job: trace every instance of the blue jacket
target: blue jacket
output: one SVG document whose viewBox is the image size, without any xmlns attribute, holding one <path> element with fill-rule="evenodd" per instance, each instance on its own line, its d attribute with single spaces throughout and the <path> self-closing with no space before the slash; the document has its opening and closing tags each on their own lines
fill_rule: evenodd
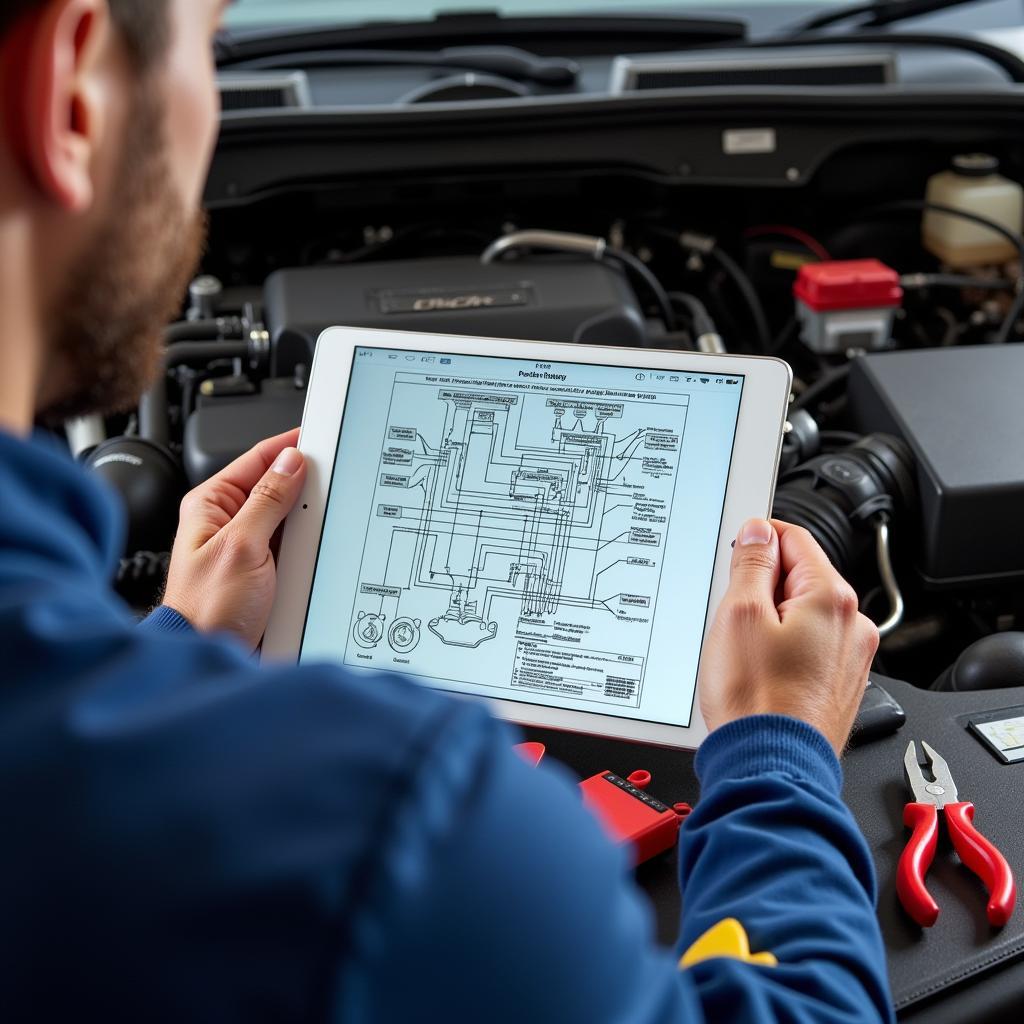
<svg viewBox="0 0 1024 1024">
<path fill-rule="evenodd" d="M 677 951 L 658 948 L 650 915 L 621 851 L 610 846 L 579 802 L 572 780 L 556 767 L 529 769 L 511 750 L 515 735 L 472 703 L 448 699 L 397 676 L 355 677 L 336 667 L 258 668 L 231 640 L 202 637 L 166 608 L 139 627 L 107 587 L 121 532 L 112 499 L 49 442 L 0 436 L 0 1011 L 3 1021 L 201 1022 L 330 1020 L 654 1024 L 711 1021 L 868 1021 L 890 1018 L 883 949 L 873 909 L 874 881 L 869 853 L 840 797 L 841 769 L 822 735 L 791 719 L 768 717 L 740 721 L 715 732 L 697 756 L 703 794 L 681 837 L 681 879 L 685 909 Z M 681 970 L 678 955 L 709 927 L 731 915 L 743 922 L 754 950 L 774 953 L 777 967 L 715 957 Z"/>
</svg>

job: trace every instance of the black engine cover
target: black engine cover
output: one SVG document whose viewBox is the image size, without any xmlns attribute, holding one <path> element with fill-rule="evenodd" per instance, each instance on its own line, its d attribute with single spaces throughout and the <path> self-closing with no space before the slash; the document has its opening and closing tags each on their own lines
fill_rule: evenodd
<svg viewBox="0 0 1024 1024">
<path fill-rule="evenodd" d="M 896 352 L 866 356 L 853 362 L 849 388 L 850 402 L 857 424 L 863 431 L 885 431 L 902 437 L 913 451 L 917 465 L 923 517 L 918 563 L 925 579 L 930 585 L 959 587 L 1015 581 L 1024 577 L 1024 344 Z"/>
<path fill-rule="evenodd" d="M 630 284 L 621 272 L 598 262 L 563 257 L 485 264 L 472 256 L 277 270 L 267 279 L 264 293 L 265 314 L 272 341 L 272 374 L 289 375 L 298 363 L 310 363 L 317 336 L 330 326 L 349 326 L 534 340 L 628 346 L 641 345 L 645 338 L 644 318 Z"/>
</svg>

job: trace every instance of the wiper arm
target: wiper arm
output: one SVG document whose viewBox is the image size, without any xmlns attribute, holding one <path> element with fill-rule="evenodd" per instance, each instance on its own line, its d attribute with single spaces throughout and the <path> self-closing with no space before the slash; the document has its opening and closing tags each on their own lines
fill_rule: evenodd
<svg viewBox="0 0 1024 1024">
<path fill-rule="evenodd" d="M 848 21 L 859 20 L 857 27 L 879 27 L 979 1 L 975 0 L 873 0 L 873 2 L 854 4 L 829 13 L 820 14 L 803 22 L 788 34 L 799 35 Z"/>
</svg>

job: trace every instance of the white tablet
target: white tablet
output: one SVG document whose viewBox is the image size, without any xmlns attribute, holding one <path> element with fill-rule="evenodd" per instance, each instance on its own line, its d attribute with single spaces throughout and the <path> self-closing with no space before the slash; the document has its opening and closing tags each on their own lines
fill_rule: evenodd
<svg viewBox="0 0 1024 1024">
<path fill-rule="evenodd" d="M 496 714 L 517 722 L 679 747 L 695 748 L 707 732 L 695 698 L 699 658 L 709 619 L 727 584 L 732 541 L 745 519 L 769 513 L 791 381 L 789 366 L 773 359 L 334 328 L 323 333 L 316 347 L 299 444 L 309 462 L 308 480 L 281 540 L 277 599 L 263 647 L 263 659 L 337 662 L 358 673 L 401 672 L 427 686 L 488 701 Z"/>
</svg>

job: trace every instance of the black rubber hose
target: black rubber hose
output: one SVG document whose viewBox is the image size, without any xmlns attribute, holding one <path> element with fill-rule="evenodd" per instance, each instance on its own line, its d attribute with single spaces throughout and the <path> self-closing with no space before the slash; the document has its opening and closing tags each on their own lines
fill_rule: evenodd
<svg viewBox="0 0 1024 1024">
<path fill-rule="evenodd" d="M 898 200 L 874 206 L 863 212 L 865 217 L 898 213 L 929 211 L 965 220 L 984 227 L 998 234 L 1015 247 L 1024 262 L 1024 237 L 1010 230 L 989 218 L 955 207 L 934 203 L 924 200 Z"/>
<path fill-rule="evenodd" d="M 247 348 L 242 341 L 217 341 L 226 335 L 240 335 L 240 323 L 231 320 L 211 319 L 194 321 L 182 321 L 170 324 L 164 331 L 165 352 L 163 366 L 156 379 L 140 399 L 139 408 L 139 434 L 145 439 L 164 446 L 169 444 L 169 410 L 167 392 L 166 372 L 171 367 L 199 359 L 227 358 L 246 355 Z M 224 352 L 224 345 L 232 346 L 230 351 Z"/>
<path fill-rule="evenodd" d="M 165 371 L 184 364 L 196 362 L 207 362 L 218 359 L 239 358 L 246 356 L 248 349 L 247 343 L 240 341 L 182 341 L 165 351 L 164 362 Z"/>
<path fill-rule="evenodd" d="M 800 322 L 796 317 L 792 317 L 783 328 L 773 342 L 771 352 L 774 355 L 780 353 L 789 345 L 800 337 L 801 331 L 801 326 Z"/>
<path fill-rule="evenodd" d="M 792 403 L 791 409 L 806 409 L 834 388 L 846 381 L 851 371 L 851 364 L 846 363 L 826 373 L 799 395 Z"/>
<path fill-rule="evenodd" d="M 711 255 L 732 280 L 742 295 L 750 313 L 756 333 L 758 347 L 763 354 L 770 354 L 772 350 L 771 333 L 763 307 L 752 283 L 746 274 L 732 258 L 720 246 L 716 245 L 711 249 Z"/>
<path fill-rule="evenodd" d="M 635 277 L 642 281 L 657 303 L 661 317 L 667 331 L 671 333 L 677 331 L 677 323 L 674 309 L 665 289 L 655 275 L 642 261 L 632 254 L 619 249 L 607 247 L 601 259 L 620 264 Z"/>
<path fill-rule="evenodd" d="M 139 435 L 144 439 L 165 447 L 169 444 L 169 411 L 165 373 L 162 368 L 158 377 L 140 399 L 138 410 L 138 423 Z"/>
<path fill-rule="evenodd" d="M 695 338 L 707 334 L 718 334 L 717 327 L 706 306 L 701 300 L 690 294 L 681 292 L 673 292 L 668 294 L 670 301 L 675 305 L 680 306 L 686 309 L 691 319 L 692 332 Z"/>
<path fill-rule="evenodd" d="M 181 321 L 170 324 L 164 330 L 164 346 L 170 346 L 185 341 L 197 341 L 216 340 L 221 337 L 227 322 L 223 320 L 210 319 L 206 320 Z"/>
<path fill-rule="evenodd" d="M 901 287 L 907 290 L 925 289 L 935 287 L 962 289 L 978 289 L 998 291 L 1011 290 L 1015 287 L 1015 282 L 1005 278 L 983 278 L 967 275 L 936 273 L 911 273 L 901 277 Z"/>
<path fill-rule="evenodd" d="M 688 245 L 686 241 L 686 234 L 658 225 L 651 225 L 650 229 L 655 234 L 673 241 L 684 249 L 698 252 L 702 255 L 711 257 L 730 278 L 740 292 L 749 310 L 757 338 L 757 346 L 763 354 L 771 354 L 772 350 L 771 334 L 764 308 L 750 279 L 735 261 L 711 238 L 703 239 L 708 244 Z"/>
<path fill-rule="evenodd" d="M 999 235 L 1011 243 L 1017 250 L 1022 270 L 1013 286 L 1017 289 L 1017 295 L 994 340 L 998 345 L 1008 342 L 1024 310 L 1024 237 L 985 217 L 953 207 L 920 200 L 900 200 L 873 207 L 864 212 L 865 217 L 912 212 L 929 211 L 958 218 L 984 227 Z"/>
</svg>

